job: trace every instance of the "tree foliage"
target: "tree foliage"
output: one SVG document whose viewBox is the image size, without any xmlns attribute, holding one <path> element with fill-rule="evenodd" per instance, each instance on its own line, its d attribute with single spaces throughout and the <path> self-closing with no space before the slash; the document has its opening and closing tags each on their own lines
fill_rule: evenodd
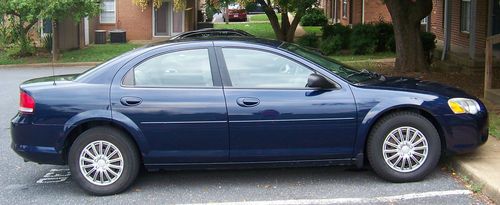
<svg viewBox="0 0 500 205">
<path fill-rule="evenodd" d="M 157 9 L 161 7 L 163 3 L 163 0 L 132 0 L 133 3 L 141 8 L 142 11 L 144 11 L 150 4 L 151 1 L 152 3 L 153 8 Z M 175 12 L 176 11 L 181 11 L 185 9 L 187 4 L 186 0 L 174 0 L 173 2 Z"/>
<path fill-rule="evenodd" d="M 98 0 L 52 0 L 48 1 L 32 0 L 0 0 L 0 16 L 2 16 L 0 23 L 0 39 L 4 45 L 14 47 L 18 50 L 15 55 L 20 56 L 24 56 L 31 55 L 34 50 L 32 45 L 32 41 L 29 36 L 29 32 L 36 23 L 42 19 L 50 19 L 57 20 L 65 18 L 72 18 L 77 21 L 86 16 L 92 16 L 98 13 L 99 9 L 99 4 Z"/>
<path fill-rule="evenodd" d="M 33 48 L 28 33 L 30 30 L 38 21 L 39 16 L 45 7 L 45 3 L 43 1 L 31 0 L 2 0 L 0 3 L 0 16 L 2 16 L 0 23 L 0 33 L 3 46 L 8 47 L 14 47 L 18 49 L 13 55 L 20 56 L 25 56 L 33 54 Z"/>
</svg>

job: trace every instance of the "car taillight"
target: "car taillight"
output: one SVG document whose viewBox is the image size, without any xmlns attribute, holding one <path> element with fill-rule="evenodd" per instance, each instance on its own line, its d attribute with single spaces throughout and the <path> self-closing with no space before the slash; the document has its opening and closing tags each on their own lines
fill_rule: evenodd
<svg viewBox="0 0 500 205">
<path fill-rule="evenodd" d="M 20 95 L 20 102 L 19 111 L 23 113 L 27 113 L 28 114 L 33 113 L 35 105 L 35 101 L 34 98 L 25 92 L 21 90 Z"/>
</svg>

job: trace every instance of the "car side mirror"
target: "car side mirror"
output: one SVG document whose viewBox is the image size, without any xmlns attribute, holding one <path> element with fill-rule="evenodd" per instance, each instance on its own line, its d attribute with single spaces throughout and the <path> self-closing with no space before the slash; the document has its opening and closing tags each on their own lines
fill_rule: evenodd
<svg viewBox="0 0 500 205">
<path fill-rule="evenodd" d="M 334 84 L 324 77 L 315 73 L 313 73 L 309 75 L 308 80 L 306 87 L 312 88 L 329 89 L 337 87 Z"/>
</svg>

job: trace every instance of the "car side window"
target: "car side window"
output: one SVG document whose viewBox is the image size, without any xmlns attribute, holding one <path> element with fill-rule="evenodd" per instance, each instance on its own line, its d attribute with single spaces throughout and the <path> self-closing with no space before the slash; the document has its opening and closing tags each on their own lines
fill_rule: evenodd
<svg viewBox="0 0 500 205">
<path fill-rule="evenodd" d="M 157 56 L 142 62 L 133 69 L 134 75 L 134 86 L 157 87 L 212 87 L 213 85 L 208 49 L 196 49 L 192 50 L 178 51 Z"/>
<path fill-rule="evenodd" d="M 289 88 L 293 89 L 306 87 L 307 81 L 310 74 L 314 73 L 312 70 L 296 62 L 276 54 L 258 50 L 235 48 L 224 48 L 222 49 L 226 64 L 233 87 L 240 88 Z"/>
</svg>

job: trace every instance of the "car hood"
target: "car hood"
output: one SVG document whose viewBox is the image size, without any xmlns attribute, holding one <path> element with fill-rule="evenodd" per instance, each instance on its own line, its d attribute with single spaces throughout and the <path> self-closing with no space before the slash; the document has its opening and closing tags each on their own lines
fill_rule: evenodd
<svg viewBox="0 0 500 205">
<path fill-rule="evenodd" d="M 417 92 L 431 94 L 435 94 L 451 98 L 458 97 L 475 98 L 463 91 L 463 90 L 453 87 L 439 83 L 417 79 L 412 78 L 398 77 L 387 77 L 385 81 L 379 81 L 372 84 L 367 85 L 372 86 L 379 88 L 395 90 Z"/>
</svg>

